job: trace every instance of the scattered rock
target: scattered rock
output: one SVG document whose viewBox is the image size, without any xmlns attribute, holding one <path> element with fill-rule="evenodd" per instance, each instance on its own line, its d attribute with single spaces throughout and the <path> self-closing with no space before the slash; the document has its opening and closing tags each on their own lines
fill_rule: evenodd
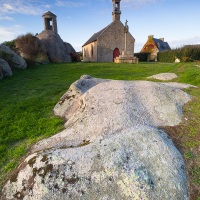
<svg viewBox="0 0 200 200">
<path fill-rule="evenodd" d="M 154 79 L 166 81 L 171 80 L 178 78 L 178 76 L 174 73 L 162 73 L 154 75 L 146 78 L 150 79 Z"/>
<path fill-rule="evenodd" d="M 9 76 L 7 77 L 12 76 L 12 71 L 10 67 L 6 61 L 2 59 L 0 59 L 0 70 L 2 73 L 2 75 L 0 75 L 0 78 L 3 74 L 3 78 L 5 75 L 5 77 Z"/>
<path fill-rule="evenodd" d="M 49 59 L 52 62 L 71 62 L 71 58 L 69 54 L 67 48 L 66 50 L 66 46 L 63 41 L 57 33 L 51 30 L 44 30 L 44 31 L 37 35 L 36 37 L 39 38 L 45 47 L 46 48 Z"/>
<path fill-rule="evenodd" d="M 67 121 L 65 125 L 66 129 L 50 138 L 42 140 L 32 147 L 30 154 L 21 164 L 4 186 L 3 191 L 5 199 L 17 199 L 21 198 L 33 200 L 46 199 L 83 199 L 87 200 L 100 199 L 159 199 L 188 200 L 185 169 L 183 158 L 165 132 L 156 127 L 165 126 L 173 126 L 180 123 L 182 115 L 182 106 L 186 103 L 191 100 L 190 96 L 181 90 L 162 83 L 156 83 L 148 81 L 118 81 L 93 78 L 85 74 L 81 79 L 72 84 L 67 92 L 61 99 L 54 109 L 54 113 L 59 116 L 65 117 Z"/>
<path fill-rule="evenodd" d="M 175 59 L 175 63 L 180 63 L 180 59 L 176 58 Z"/>
<path fill-rule="evenodd" d="M 8 62 L 11 68 L 13 67 L 18 68 L 24 69 L 27 68 L 27 64 L 25 60 L 17 54 L 7 46 L 5 45 L 0 45 L 0 57 Z"/>
</svg>

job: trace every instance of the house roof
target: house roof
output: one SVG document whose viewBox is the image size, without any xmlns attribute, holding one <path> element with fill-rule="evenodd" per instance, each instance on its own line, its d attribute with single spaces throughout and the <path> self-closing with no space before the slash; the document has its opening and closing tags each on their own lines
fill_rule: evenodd
<svg viewBox="0 0 200 200">
<path fill-rule="evenodd" d="M 93 34 L 91 37 L 82 47 L 86 46 L 86 45 L 91 43 L 95 41 L 97 41 L 98 37 L 112 24 L 110 24 L 98 32 Z"/>
<path fill-rule="evenodd" d="M 168 43 L 163 41 L 159 39 L 153 38 L 154 42 L 156 45 L 159 51 L 160 52 L 168 50 L 172 50 L 171 49 Z"/>
</svg>

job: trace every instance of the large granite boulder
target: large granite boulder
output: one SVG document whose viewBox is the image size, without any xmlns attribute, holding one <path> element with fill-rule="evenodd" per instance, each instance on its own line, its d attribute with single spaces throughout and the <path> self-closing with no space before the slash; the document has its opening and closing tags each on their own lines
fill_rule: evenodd
<svg viewBox="0 0 200 200">
<path fill-rule="evenodd" d="M 27 64 L 25 60 L 17 54 L 7 46 L 5 45 L 0 45 L 0 58 L 1 58 L 7 61 L 12 69 L 12 67 L 24 69 L 27 68 Z"/>
<path fill-rule="evenodd" d="M 64 42 L 67 52 L 70 56 L 72 60 L 73 61 L 80 62 L 80 60 L 81 62 L 80 57 L 77 53 L 73 47 L 70 43 Z"/>
<path fill-rule="evenodd" d="M 2 75 L 0 75 L 0 78 L 1 76 L 2 78 L 1 77 L 0 79 L 2 79 L 4 77 L 7 77 L 12 76 L 12 71 L 9 65 L 5 60 L 1 59 L 0 60 L 0 70 Z"/>
<path fill-rule="evenodd" d="M 72 53 L 76 53 L 75 49 L 73 47 L 70 43 L 64 42 L 64 44 L 66 48 L 67 53 L 70 54 Z"/>
<path fill-rule="evenodd" d="M 71 58 L 69 53 L 64 42 L 63 41 L 57 33 L 51 30 L 44 30 L 44 31 L 37 35 L 37 36 L 46 48 L 49 59 L 52 62 L 71 62 Z"/>
<path fill-rule="evenodd" d="M 157 127 L 164 126 L 173 126 L 180 123 L 182 115 L 182 106 L 186 103 L 191 100 L 190 96 L 179 89 L 177 83 L 176 88 L 164 84 L 145 81 L 118 81 L 98 79 L 88 76 L 84 76 L 73 84 L 72 84 L 67 92 L 60 100 L 54 109 L 54 113 L 59 116 L 65 117 L 67 121 L 65 125 L 66 129 L 50 138 L 42 140 L 32 147 L 29 155 L 14 172 L 3 188 L 3 194 L 2 198 L 9 199 L 27 199 L 31 200 L 48 199 L 83 199 L 87 200 L 100 199 L 107 199 L 126 200 L 130 199 L 167 200 L 171 199 L 176 200 L 188 200 L 185 169 L 183 158 L 165 132 Z M 181 83 L 179 87 L 183 87 Z"/>
</svg>

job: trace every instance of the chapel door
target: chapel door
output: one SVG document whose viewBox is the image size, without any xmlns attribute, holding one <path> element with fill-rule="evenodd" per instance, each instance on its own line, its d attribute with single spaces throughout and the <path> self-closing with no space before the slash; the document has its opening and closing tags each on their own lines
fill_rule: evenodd
<svg viewBox="0 0 200 200">
<path fill-rule="evenodd" d="M 120 53 L 119 49 L 117 48 L 115 48 L 113 52 L 113 61 L 114 63 L 114 59 L 117 57 L 119 57 Z"/>
</svg>

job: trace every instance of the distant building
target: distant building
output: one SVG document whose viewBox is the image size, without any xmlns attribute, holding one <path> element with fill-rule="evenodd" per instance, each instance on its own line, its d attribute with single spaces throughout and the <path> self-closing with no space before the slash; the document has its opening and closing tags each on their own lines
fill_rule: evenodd
<svg viewBox="0 0 200 200">
<path fill-rule="evenodd" d="M 113 22 L 98 32 L 92 35 L 92 37 L 82 46 L 83 56 L 83 61 L 98 62 L 113 62 L 115 58 L 119 56 L 125 48 L 125 43 L 124 30 L 125 26 L 123 24 L 120 20 L 121 11 L 120 8 L 120 1 L 122 0 L 112 0 L 113 6 L 113 10 L 112 14 Z M 134 56 L 134 46 L 135 40 L 129 31 L 127 34 L 127 47 L 126 47 L 128 52 L 131 52 L 132 56 Z"/>
<path fill-rule="evenodd" d="M 168 51 L 166 50 L 171 50 L 171 49 L 168 43 L 164 41 L 164 38 L 160 38 L 158 39 L 154 38 L 154 36 L 153 35 L 149 35 L 148 38 L 147 42 L 145 44 L 140 52 L 142 53 L 146 52 L 150 53 L 150 56 L 149 60 L 152 60 L 157 61 L 157 53 L 159 52 Z"/>
</svg>

